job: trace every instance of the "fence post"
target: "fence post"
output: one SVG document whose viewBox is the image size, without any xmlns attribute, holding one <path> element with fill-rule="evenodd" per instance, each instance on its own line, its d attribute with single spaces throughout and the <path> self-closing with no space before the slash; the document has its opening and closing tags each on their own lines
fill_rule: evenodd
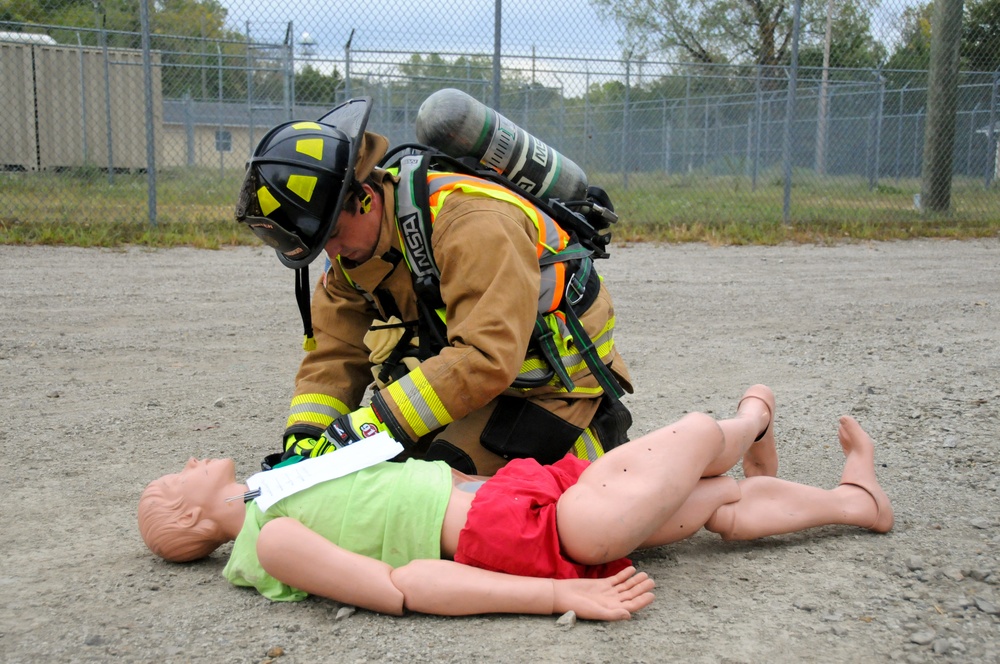
<svg viewBox="0 0 1000 664">
<path fill-rule="evenodd" d="M 87 116 L 87 97 L 84 54 L 81 36 L 78 30 L 76 35 L 78 46 L 78 54 L 81 97 L 81 132 L 83 160 L 85 166 L 89 166 L 89 160 Z"/>
<path fill-rule="evenodd" d="M 494 0 L 494 49 L 492 67 L 492 106 L 495 111 L 499 113 L 501 106 L 500 102 L 501 82 L 501 55 L 502 47 L 501 32 L 502 4 L 501 0 Z"/>
<path fill-rule="evenodd" d="M 289 20 L 286 30 L 285 48 L 284 55 L 285 65 L 284 69 L 285 83 L 283 87 L 284 99 L 287 115 L 286 120 L 291 122 L 294 118 L 295 92 L 295 57 L 294 50 L 295 46 L 294 29 L 294 23 Z"/>
<path fill-rule="evenodd" d="M 787 225 L 790 221 L 791 188 L 792 172 L 792 118 L 794 114 L 797 79 L 799 37 L 802 0 L 795 0 L 794 10 L 792 44 L 792 54 L 788 80 L 787 101 L 784 128 L 783 153 L 784 171 L 783 221 Z"/>
<path fill-rule="evenodd" d="M 628 159 L 628 151 L 627 140 L 630 129 L 629 124 L 630 84 L 631 50 L 625 53 L 626 58 L 625 63 L 625 98 L 623 104 L 623 124 L 621 148 L 622 148 L 622 160 L 623 188 L 627 191 L 629 186 Z"/>
<path fill-rule="evenodd" d="M 589 147 L 591 139 L 590 126 L 590 108 L 589 99 L 590 79 L 589 62 L 586 68 L 585 77 L 584 104 L 583 127 L 583 157 L 582 162 L 585 168 L 589 169 Z"/>
<path fill-rule="evenodd" d="M 253 66 L 252 51 L 253 47 L 252 43 L 250 27 L 250 21 L 246 20 L 246 66 L 247 88 L 247 103 L 248 129 L 248 136 L 249 144 L 252 151 L 256 144 L 255 137 L 255 128 L 253 114 Z"/>
<path fill-rule="evenodd" d="M 151 226 L 157 226 L 156 173 L 155 138 L 153 99 L 152 70 L 150 43 L 150 29 L 149 0 L 140 0 L 140 12 L 142 56 L 143 67 L 146 145 L 147 178 L 148 196 L 148 216 Z"/>
<path fill-rule="evenodd" d="M 981 103 L 977 102 L 977 103 L 970 115 L 968 135 L 967 145 L 966 164 L 965 175 L 972 175 L 972 155 L 974 147 L 974 143 L 976 119 Z"/>
<path fill-rule="evenodd" d="M 690 147 L 690 111 L 691 89 L 691 77 L 690 72 L 685 73 L 684 128 L 683 157 L 686 161 L 686 165 L 682 164 L 687 174 L 690 174 L 692 167 Z"/>
<path fill-rule="evenodd" d="M 758 64 L 756 68 L 755 89 L 754 113 L 753 122 L 754 122 L 753 151 L 751 171 L 751 190 L 756 191 L 759 167 L 762 123 L 762 110 L 763 102 L 761 82 L 762 70 L 762 65 Z"/>
<path fill-rule="evenodd" d="M 925 111 L 925 107 L 921 107 L 915 116 L 914 137 L 913 145 L 914 149 L 914 169 L 916 176 L 919 176 L 922 169 L 922 145 L 918 139 L 924 134 L 923 123 L 923 118 Z"/>
<path fill-rule="evenodd" d="M 899 93 L 898 116 L 896 126 L 897 130 L 896 134 L 895 157 L 895 177 L 898 184 L 900 176 L 900 161 L 902 130 L 902 126 L 904 121 L 903 104 L 903 98 L 905 91 L 909 84 L 907 81 L 900 90 Z"/>
<path fill-rule="evenodd" d="M 183 96 L 183 116 L 185 133 L 186 155 L 186 166 L 194 166 L 195 162 L 195 137 L 192 107 L 192 98 L 190 92 L 186 91 Z"/>
<path fill-rule="evenodd" d="M 874 161 L 872 178 L 870 187 L 873 191 L 878 185 L 880 173 L 881 136 L 882 132 L 885 83 L 885 79 L 881 74 L 881 64 L 876 72 L 877 95 L 876 98 L 875 130 L 874 153 Z"/>
<path fill-rule="evenodd" d="M 114 170 L 113 147 L 114 141 L 112 127 L 112 108 L 111 101 L 109 56 L 107 34 L 105 26 L 106 17 L 102 16 L 102 22 L 100 32 L 100 36 L 102 47 L 103 68 L 105 101 L 105 125 L 107 150 L 108 170 L 108 184 L 114 185 Z"/>
<path fill-rule="evenodd" d="M 671 131 L 671 122 L 668 118 L 667 109 L 667 100 L 664 96 L 662 100 L 663 107 L 662 116 L 662 122 L 664 130 L 663 140 L 664 158 L 664 174 L 669 176 L 670 172 L 670 153 Z"/>
<path fill-rule="evenodd" d="M 218 123 L 216 136 L 218 138 L 223 130 L 223 101 L 224 97 L 223 76 L 223 60 L 220 42 L 216 41 L 216 46 L 218 61 L 217 84 L 218 103 L 216 112 Z M 222 150 L 218 150 L 219 154 L 219 172 L 220 180 L 224 175 L 224 154 Z M 254 147 L 251 143 L 248 148 L 252 151 Z"/>
<path fill-rule="evenodd" d="M 345 54 L 345 75 L 344 79 L 345 83 L 345 101 L 351 99 L 352 92 L 351 87 L 350 71 L 351 61 L 351 46 L 355 30 L 353 27 L 348 39 L 344 46 Z"/>
<path fill-rule="evenodd" d="M 865 165 L 868 178 L 868 185 L 870 191 L 874 190 L 876 182 L 875 170 L 873 166 L 873 156 L 875 139 L 874 139 L 876 119 L 876 115 L 873 111 L 869 116 L 866 136 Z"/>
<path fill-rule="evenodd" d="M 1000 90 L 1000 69 L 994 75 L 993 83 L 991 93 L 989 119 L 987 127 L 988 151 L 986 162 L 984 182 L 984 188 L 989 188 L 993 180 L 996 176 L 997 166 L 997 120 L 996 120 L 998 101 L 998 90 Z"/>
<path fill-rule="evenodd" d="M 707 97 L 702 97 L 704 105 L 703 118 L 702 156 L 702 168 L 705 169 L 708 165 L 708 148 L 709 122 L 709 98 Z"/>
</svg>

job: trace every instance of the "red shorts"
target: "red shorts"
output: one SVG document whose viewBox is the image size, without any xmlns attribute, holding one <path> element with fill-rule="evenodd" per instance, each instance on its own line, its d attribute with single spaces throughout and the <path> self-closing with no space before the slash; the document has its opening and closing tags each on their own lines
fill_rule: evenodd
<svg viewBox="0 0 1000 664">
<path fill-rule="evenodd" d="M 570 578 L 602 578 L 611 576 L 632 564 L 627 557 L 599 565 L 583 565 L 568 559 L 561 549 L 557 528 L 556 510 L 559 497 L 576 482 L 589 463 L 570 454 L 554 464 L 544 466 L 532 459 L 516 459 L 511 461 L 478 489 L 469 511 L 466 524 L 460 534 L 454 561 L 489 570 L 524 576 L 561 579 Z"/>
</svg>

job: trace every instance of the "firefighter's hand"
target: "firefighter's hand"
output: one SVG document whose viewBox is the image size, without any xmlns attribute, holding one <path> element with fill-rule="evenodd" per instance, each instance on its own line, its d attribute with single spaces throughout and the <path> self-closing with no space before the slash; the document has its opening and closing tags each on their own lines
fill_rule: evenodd
<svg viewBox="0 0 1000 664">
<path fill-rule="evenodd" d="M 367 407 L 356 410 L 333 421 L 322 436 L 338 448 L 345 446 L 388 430 L 373 408 Z"/>
<path fill-rule="evenodd" d="M 283 462 L 295 457 L 312 458 L 328 451 L 332 451 L 337 448 L 331 446 L 325 436 L 321 434 L 318 438 L 310 437 L 300 437 L 293 434 L 288 436 L 285 440 L 285 450 L 280 459 Z"/>
</svg>

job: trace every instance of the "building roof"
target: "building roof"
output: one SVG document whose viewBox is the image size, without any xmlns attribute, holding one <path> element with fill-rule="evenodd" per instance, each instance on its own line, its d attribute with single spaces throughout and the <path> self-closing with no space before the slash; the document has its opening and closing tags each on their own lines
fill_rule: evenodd
<svg viewBox="0 0 1000 664">
<path fill-rule="evenodd" d="M 163 104 L 163 123 L 167 124 L 207 126 L 244 127 L 270 127 L 294 119 L 313 119 L 318 118 L 330 109 L 325 106 L 296 105 L 291 113 L 283 107 L 256 105 L 252 107 L 246 103 L 224 102 L 212 102 L 178 99 L 164 99 Z"/>
</svg>

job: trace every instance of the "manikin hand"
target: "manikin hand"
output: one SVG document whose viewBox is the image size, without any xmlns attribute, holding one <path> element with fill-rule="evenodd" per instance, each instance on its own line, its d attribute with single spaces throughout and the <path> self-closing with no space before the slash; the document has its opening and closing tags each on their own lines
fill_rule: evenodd
<svg viewBox="0 0 1000 664">
<path fill-rule="evenodd" d="M 612 577 L 601 579 L 564 579 L 554 580 L 554 607 L 553 614 L 561 614 L 571 610 L 575 612 L 578 618 L 609 621 L 630 619 L 631 613 L 646 607 L 652 603 L 655 597 L 652 591 L 656 584 L 645 572 L 637 573 L 635 567 L 628 567 Z"/>
</svg>

